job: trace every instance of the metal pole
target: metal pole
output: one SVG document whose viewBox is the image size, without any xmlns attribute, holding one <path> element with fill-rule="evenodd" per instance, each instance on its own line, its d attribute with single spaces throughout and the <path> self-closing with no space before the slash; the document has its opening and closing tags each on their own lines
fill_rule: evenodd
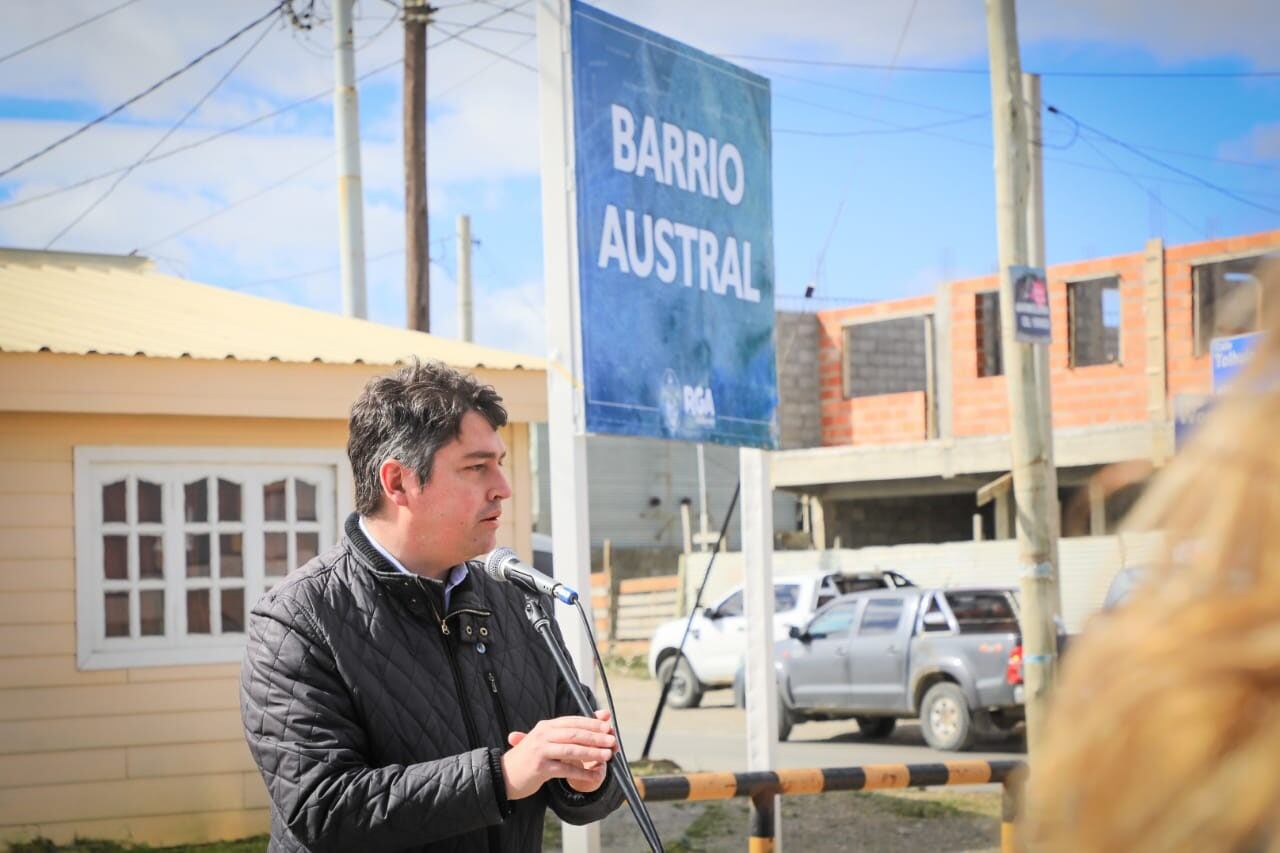
<svg viewBox="0 0 1280 853">
<path fill-rule="evenodd" d="M 432 9 L 424 0 L 406 0 L 404 7 L 403 110 L 403 152 L 405 173 L 406 281 L 406 316 L 408 329 L 430 331 L 430 275 L 426 148 L 427 123 L 426 108 L 426 89 L 427 51 L 426 28 Z"/>
<path fill-rule="evenodd" d="M 763 450 L 744 448 L 739 451 L 742 503 L 741 527 L 744 562 L 744 614 L 747 625 L 747 647 L 745 677 L 747 738 L 747 765 L 749 771 L 770 771 L 775 769 L 778 731 L 778 688 L 774 660 L 774 602 L 772 568 L 773 543 L 772 492 L 769 454 Z M 773 850 L 772 840 L 781 836 L 781 812 L 774 797 L 769 797 L 772 813 L 754 798 L 752 804 L 752 836 L 749 849 L 761 853 Z M 769 839 L 761 837 L 766 828 L 769 832 Z"/>
<path fill-rule="evenodd" d="M 358 100 L 355 79 L 352 14 L 353 0 L 334 0 L 333 7 L 335 75 L 334 114 L 338 167 L 339 213 L 339 249 L 344 315 L 366 319 L 365 261 Z"/>
<path fill-rule="evenodd" d="M 702 552 L 708 551 L 709 514 L 707 485 L 705 463 L 705 452 L 703 443 L 697 443 L 696 448 L 697 467 L 698 473 L 700 509 L 699 534 Z"/>
<path fill-rule="evenodd" d="M 1012 461 L 1021 590 L 1024 674 L 1029 753 L 1034 757 L 1043 736 L 1049 689 L 1056 670 L 1056 587 L 1055 541 L 1059 515 L 1055 469 L 1053 463 L 1046 352 L 1037 367 L 1036 345 L 1018 343 L 1015 338 L 1014 285 L 1010 267 L 1030 261 L 1026 210 L 1030 181 L 1028 161 L 1027 111 L 1021 95 L 1021 77 L 1014 0 L 986 0 L 995 151 L 995 177 L 1001 286 L 1000 309 L 1003 349 L 1010 404 Z"/>
<path fill-rule="evenodd" d="M 554 572 L 557 578 L 574 588 L 590 589 L 590 564 L 586 434 L 580 391 L 582 373 L 578 335 L 578 285 L 576 227 L 576 199 L 574 194 L 573 97 L 571 74 L 570 0 L 538 0 L 535 13 L 539 70 L 543 249 L 544 279 L 546 283 L 548 418 L 550 461 L 548 476 L 554 478 L 555 487 L 551 491 Z M 597 853 L 601 849 L 598 823 L 582 827 L 565 824 L 561 849 L 566 853 Z M 594 684 L 591 649 L 582 631 L 565 632 L 566 646 L 583 681 Z M 591 620 L 590 601 L 584 602 Z"/>
<path fill-rule="evenodd" d="M 473 337 L 472 281 L 471 276 L 472 244 L 470 226 L 470 217 L 465 214 L 458 216 L 457 230 L 458 310 L 459 336 L 461 340 L 471 342 Z"/>
</svg>

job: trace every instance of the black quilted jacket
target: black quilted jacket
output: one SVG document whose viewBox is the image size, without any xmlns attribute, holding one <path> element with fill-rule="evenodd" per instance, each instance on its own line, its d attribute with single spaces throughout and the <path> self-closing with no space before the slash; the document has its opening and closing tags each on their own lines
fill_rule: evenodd
<svg viewBox="0 0 1280 853">
<path fill-rule="evenodd" d="M 396 571 L 366 540 L 352 515 L 346 522 L 344 539 L 267 593 L 253 609 L 241 682 L 242 716 L 249 746 L 265 780 L 271 800 L 271 851 L 539 851 L 545 808 L 550 807 L 565 821 L 580 825 L 602 819 L 622 802 L 621 790 L 611 780 L 591 795 L 582 795 L 556 779 L 531 798 L 507 802 L 500 761 L 509 731 L 528 731 L 541 719 L 579 713 L 544 646 L 523 614 L 524 594 L 488 578 L 479 563 L 471 564 L 467 579 L 451 592 L 451 610 L 445 615 L 441 584 Z"/>
</svg>

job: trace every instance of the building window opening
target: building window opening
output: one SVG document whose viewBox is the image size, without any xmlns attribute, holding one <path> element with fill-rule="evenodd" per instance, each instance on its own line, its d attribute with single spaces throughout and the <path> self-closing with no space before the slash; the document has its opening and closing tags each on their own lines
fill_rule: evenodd
<svg viewBox="0 0 1280 853">
<path fill-rule="evenodd" d="M 1121 327 L 1121 314 L 1119 278 L 1115 276 L 1068 283 L 1068 307 L 1070 330 L 1071 366 L 1078 367 L 1120 363 Z"/>
</svg>

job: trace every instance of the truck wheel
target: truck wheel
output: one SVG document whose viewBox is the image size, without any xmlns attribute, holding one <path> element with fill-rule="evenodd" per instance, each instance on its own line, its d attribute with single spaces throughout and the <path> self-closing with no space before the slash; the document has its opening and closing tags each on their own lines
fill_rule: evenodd
<svg viewBox="0 0 1280 853">
<path fill-rule="evenodd" d="M 665 684 L 669 678 L 671 682 L 667 698 L 669 706 L 679 708 L 690 708 L 699 706 L 702 697 L 703 689 L 686 658 L 681 656 L 677 659 L 676 655 L 670 655 L 661 662 L 657 668 L 657 676 L 659 685 Z"/>
<path fill-rule="evenodd" d="M 941 682 L 932 686 L 927 692 L 922 703 L 920 717 L 922 730 L 927 743 L 934 749 L 945 751 L 962 751 L 971 747 L 975 737 L 975 729 L 966 697 L 958 685 L 951 682 Z"/>
<path fill-rule="evenodd" d="M 855 718 L 861 735 L 868 740 L 877 740 L 887 738 L 895 730 L 897 719 L 890 717 L 872 717 L 860 716 Z"/>
<path fill-rule="evenodd" d="M 778 739 L 781 743 L 787 741 L 794 725 L 796 721 L 795 715 L 788 709 L 779 693 L 777 701 L 778 705 Z"/>
</svg>

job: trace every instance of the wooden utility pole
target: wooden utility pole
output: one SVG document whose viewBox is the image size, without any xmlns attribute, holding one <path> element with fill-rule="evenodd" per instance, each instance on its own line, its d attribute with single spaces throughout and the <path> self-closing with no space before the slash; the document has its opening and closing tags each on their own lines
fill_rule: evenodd
<svg viewBox="0 0 1280 853">
<path fill-rule="evenodd" d="M 426 76 L 427 56 L 426 27 L 433 9 L 425 0 L 404 0 L 404 37 L 403 148 L 405 172 L 406 260 L 405 264 L 407 317 L 407 328 L 426 332 L 430 330 L 429 243 L 427 193 L 426 137 L 427 131 L 426 100 Z"/>
<path fill-rule="evenodd" d="M 1014 0 L 986 0 L 994 136 L 1002 343 L 1010 403 L 1012 466 L 1019 558 L 1024 681 L 1029 753 L 1034 761 L 1044 737 L 1048 694 L 1056 672 L 1058 597 L 1056 543 L 1059 521 L 1059 505 L 1053 456 L 1047 344 L 1020 343 L 1016 338 L 1015 291 L 1011 268 L 1031 263 L 1028 208 L 1031 185 L 1028 109 L 1023 97 Z"/>
</svg>

